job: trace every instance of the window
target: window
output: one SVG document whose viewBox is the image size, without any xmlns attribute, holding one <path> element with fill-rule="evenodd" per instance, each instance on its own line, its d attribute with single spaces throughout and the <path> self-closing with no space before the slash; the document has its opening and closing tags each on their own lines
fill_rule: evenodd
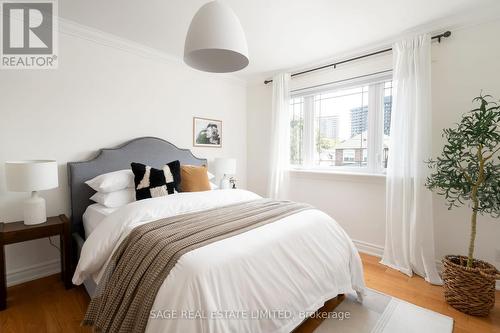
<svg viewBox="0 0 500 333">
<path fill-rule="evenodd" d="M 344 165 L 351 164 L 354 162 L 355 162 L 355 150 L 349 149 L 345 150 L 343 150 L 343 155 L 342 153 L 343 161 Z"/>
<path fill-rule="evenodd" d="M 308 168 L 326 168 L 334 170 L 357 170 L 367 172 L 380 172 L 387 167 L 392 101 L 392 82 L 388 77 L 384 79 L 379 78 L 356 84 L 293 95 L 290 102 L 290 123 L 291 129 L 290 136 L 290 162 L 292 166 Z"/>
<path fill-rule="evenodd" d="M 384 134 L 383 149 L 382 158 L 383 168 L 387 168 L 389 144 L 390 136 L 391 117 L 392 103 L 392 81 L 384 82 Z"/>
<path fill-rule="evenodd" d="M 290 161 L 292 165 L 301 165 L 303 162 L 303 126 L 304 128 L 303 100 L 300 98 L 291 98 L 290 107 L 291 120 L 290 121 L 291 130 L 290 153 Z"/>
</svg>

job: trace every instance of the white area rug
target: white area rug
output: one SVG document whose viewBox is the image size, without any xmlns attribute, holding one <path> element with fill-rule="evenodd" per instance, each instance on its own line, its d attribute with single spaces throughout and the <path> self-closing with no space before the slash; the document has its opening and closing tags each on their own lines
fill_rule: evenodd
<svg viewBox="0 0 500 333">
<path fill-rule="evenodd" d="M 451 333 L 453 329 L 453 319 L 449 317 L 390 296 L 375 291 L 367 288 L 367 293 L 362 303 L 357 302 L 355 295 L 346 295 L 346 299 L 336 308 L 334 312 L 344 312 L 344 316 L 349 312 L 349 319 L 339 316 L 332 316 L 333 318 L 326 319 L 321 324 L 314 332 L 317 333 L 331 333 L 335 332 L 350 333 L 398 333 L 402 332 L 407 333 L 419 333 L 423 332 L 430 333 Z M 341 317 L 345 319 L 337 319 Z"/>
</svg>

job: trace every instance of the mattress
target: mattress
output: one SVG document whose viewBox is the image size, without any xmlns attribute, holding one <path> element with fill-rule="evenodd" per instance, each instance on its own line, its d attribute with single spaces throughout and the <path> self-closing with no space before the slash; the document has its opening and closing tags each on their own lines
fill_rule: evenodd
<svg viewBox="0 0 500 333">
<path fill-rule="evenodd" d="M 102 220 L 113 212 L 119 208 L 109 208 L 97 203 L 96 203 L 87 207 L 86 211 L 83 215 L 83 222 L 85 233 L 85 238 L 88 238 L 95 228 L 99 225 Z"/>
</svg>

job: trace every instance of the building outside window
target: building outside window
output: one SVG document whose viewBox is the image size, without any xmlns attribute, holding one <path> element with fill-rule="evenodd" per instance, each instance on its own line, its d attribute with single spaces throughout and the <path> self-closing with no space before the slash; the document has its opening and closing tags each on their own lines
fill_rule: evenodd
<svg viewBox="0 0 500 333">
<path fill-rule="evenodd" d="M 392 104 L 392 81 L 388 77 L 384 79 L 376 78 L 370 81 L 315 91 L 300 92 L 292 96 L 290 104 L 291 148 L 291 157 L 290 162 L 293 167 L 310 169 L 353 170 L 377 173 L 382 172 L 387 166 L 387 161 L 389 157 L 390 125 Z"/>
</svg>

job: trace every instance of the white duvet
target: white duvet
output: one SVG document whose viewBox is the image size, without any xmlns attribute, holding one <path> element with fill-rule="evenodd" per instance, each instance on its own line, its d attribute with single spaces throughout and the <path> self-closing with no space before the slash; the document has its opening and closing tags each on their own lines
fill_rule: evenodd
<svg viewBox="0 0 500 333">
<path fill-rule="evenodd" d="M 183 255 L 171 271 L 157 294 L 146 331 L 151 332 L 179 332 L 184 333 L 207 332 L 289 332 L 327 300 L 339 294 L 355 291 L 359 294 L 365 291 L 361 261 L 354 245 L 342 228 L 331 217 L 316 209 L 300 212 L 269 224 L 197 249 Z M 84 243 L 73 280 L 78 285 L 90 277 L 98 282 L 112 253 L 133 228 L 161 218 L 260 198 L 257 194 L 242 190 L 219 190 L 203 192 L 183 193 L 131 203 L 119 209 L 104 219 Z"/>
</svg>

